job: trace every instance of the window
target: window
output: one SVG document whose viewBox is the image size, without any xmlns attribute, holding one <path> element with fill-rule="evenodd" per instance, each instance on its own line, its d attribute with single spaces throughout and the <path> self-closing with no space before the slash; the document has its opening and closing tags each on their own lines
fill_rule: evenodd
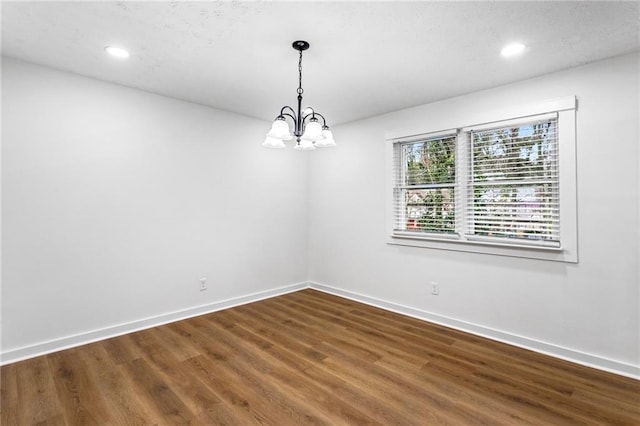
<svg viewBox="0 0 640 426">
<path fill-rule="evenodd" d="M 547 102 L 546 107 L 527 108 L 539 113 L 465 126 L 438 133 L 429 132 L 409 137 L 397 137 L 389 139 L 391 166 L 390 243 L 564 261 L 577 262 L 575 174 L 575 97 Z"/>
<path fill-rule="evenodd" d="M 470 130 L 468 137 L 470 141 L 469 177 L 466 183 L 468 220 L 467 235 L 471 238 L 482 238 L 507 239 L 523 244 L 543 245 L 549 247 L 560 247 L 559 224 L 559 189 L 557 119 L 555 114 L 552 118 L 543 117 L 531 118 L 520 124 L 503 125 L 485 130 Z"/>
<path fill-rule="evenodd" d="M 455 233 L 455 170 L 456 134 L 444 137 L 430 138 L 415 141 L 400 143 L 396 146 L 397 156 L 396 161 L 403 166 L 397 168 L 398 173 L 394 190 L 395 206 L 395 231 L 419 232 L 449 234 Z"/>
</svg>

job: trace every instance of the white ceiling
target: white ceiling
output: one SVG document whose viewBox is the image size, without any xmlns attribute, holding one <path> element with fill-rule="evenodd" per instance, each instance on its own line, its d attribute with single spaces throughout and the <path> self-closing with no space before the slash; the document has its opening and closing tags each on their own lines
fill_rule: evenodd
<svg viewBox="0 0 640 426">
<path fill-rule="evenodd" d="M 484 89 L 639 50 L 639 2 L 523 2 L 125 2 L 2 2 L 2 54 L 92 77 L 271 121 L 285 104 L 296 106 L 297 54 L 291 47 L 292 40 L 305 39 L 312 45 L 303 60 L 304 104 L 326 115 L 329 124 L 341 123 Z M 517 39 L 529 46 L 523 57 L 507 60 L 498 55 L 502 46 Z M 107 45 L 127 46 L 132 55 L 128 60 L 114 60 L 102 50 Z"/>
</svg>

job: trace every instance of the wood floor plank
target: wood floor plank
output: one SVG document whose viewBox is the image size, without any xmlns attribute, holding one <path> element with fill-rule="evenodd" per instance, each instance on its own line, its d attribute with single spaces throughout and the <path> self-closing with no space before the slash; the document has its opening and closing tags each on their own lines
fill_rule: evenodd
<svg viewBox="0 0 640 426">
<path fill-rule="evenodd" d="M 188 408 L 191 413 L 196 417 L 206 411 L 220 419 L 225 417 L 224 409 L 219 406 L 221 400 L 195 375 L 185 368 L 181 362 L 185 359 L 183 354 L 188 353 L 195 357 L 201 353 L 186 339 L 181 339 L 167 327 L 148 329 L 144 334 L 144 339 L 140 338 L 135 340 L 139 350 L 146 355 L 145 359 L 154 370 L 158 372 L 161 380 L 167 383 L 167 385 Z M 178 339 L 181 340 L 177 351 L 175 345 Z M 168 344 L 172 351 L 166 350 Z"/>
<path fill-rule="evenodd" d="M 262 399 L 267 398 L 274 410 L 289 416 L 288 422 L 297 421 L 301 419 L 306 423 L 329 424 L 322 411 L 300 399 L 299 394 L 295 400 L 291 400 L 288 395 L 297 391 L 276 380 L 264 380 L 264 378 L 269 377 L 274 369 L 274 364 L 266 359 L 263 351 L 272 347 L 271 343 L 257 335 L 248 334 L 236 324 L 232 327 L 222 326 L 215 321 L 211 323 L 212 328 L 206 328 L 215 332 L 218 347 L 223 346 L 227 353 L 228 370 L 232 372 L 237 379 L 245 383 L 260 395 Z M 244 356 L 233 356 L 240 353 Z M 230 321 L 234 321 L 231 316 Z"/>
<path fill-rule="evenodd" d="M 143 405 L 139 403 L 137 398 L 131 398 L 131 384 L 126 373 L 120 364 L 114 363 L 102 342 L 98 342 L 84 347 L 82 351 L 77 351 L 87 367 L 85 371 L 90 377 L 100 395 L 109 414 L 108 423 L 136 425 L 145 425 L 152 424 L 153 415 L 149 411 L 145 410 Z"/>
<path fill-rule="evenodd" d="M 10 364 L 0 368 L 0 419 L 3 419 L 8 424 L 18 424 L 19 404 L 18 391 L 17 368 L 15 364 Z"/>
<path fill-rule="evenodd" d="M 145 330 L 0 367 L 0 424 L 5 425 L 267 425 L 354 425 L 358 424 L 447 425 L 640 425 L 640 381 L 586 367 L 321 292 L 309 289 Z"/>
<path fill-rule="evenodd" d="M 276 304 L 273 308 L 263 303 L 244 306 L 242 312 L 249 311 L 244 317 L 244 323 L 272 324 L 272 327 L 257 327 L 258 331 L 266 328 L 270 333 L 268 337 L 270 341 L 278 341 L 287 347 L 295 346 L 299 342 L 311 343 L 315 345 L 323 345 L 330 342 L 333 348 L 324 348 L 323 352 L 327 354 L 335 352 L 336 348 L 340 348 L 344 353 L 357 358 L 357 360 L 352 359 L 348 365 L 362 365 L 364 361 L 376 362 L 381 356 L 365 349 L 365 346 L 372 347 L 371 342 L 365 343 L 361 351 L 359 347 L 333 336 L 334 329 L 331 334 L 324 334 L 324 340 L 320 340 L 310 337 L 317 334 L 316 326 L 309 327 L 304 324 L 292 321 L 287 317 L 286 310 Z M 492 412 L 494 425 L 497 419 L 502 419 L 507 424 L 511 424 L 515 421 L 521 420 L 516 414 L 503 409 L 496 410 Z M 466 410 L 465 422 L 469 421 L 469 415 L 477 422 L 485 416 L 481 413 L 477 413 L 472 410 Z M 412 393 L 423 394 L 421 387 L 429 387 L 429 379 L 425 382 L 416 384 Z M 411 390 L 407 388 L 407 369 L 402 369 L 403 383 L 402 388 L 412 394 Z M 410 372 L 411 376 L 419 373 L 419 369 L 413 368 Z M 483 400 L 483 406 L 491 405 L 489 401 Z M 446 394 L 457 394 L 449 388 Z M 276 336 L 279 329 L 283 329 L 282 335 Z M 419 404 L 424 405 L 426 399 L 420 399 Z M 388 395 L 384 395 L 385 401 L 389 399 Z M 402 424 L 410 424 L 405 419 Z M 430 418 L 431 423 L 438 419 Z M 399 392 L 406 396 L 408 392 Z M 463 414 L 462 410 L 457 410 L 459 414 Z M 362 386 L 370 389 L 373 386 Z M 326 354 L 320 360 L 327 358 Z M 379 386 L 374 387 L 379 391 Z M 390 423 L 387 418 L 385 423 Z M 343 377 L 346 373 L 340 373 Z M 422 359 L 421 365 L 425 362 Z"/>
<path fill-rule="evenodd" d="M 306 414 L 304 423 L 311 423 L 305 419 L 315 419 L 314 422 L 326 424 L 336 424 L 336 421 L 345 417 L 355 424 L 368 424 L 375 423 L 373 418 L 360 408 L 350 404 L 335 394 L 337 388 L 344 388 L 346 384 L 333 377 L 329 377 L 325 374 L 321 380 L 308 380 L 303 371 L 298 370 L 283 362 L 278 355 L 273 355 L 278 352 L 282 353 L 281 348 L 271 347 L 262 351 L 261 357 L 268 364 L 268 369 L 265 373 L 271 383 L 275 384 L 284 394 L 295 395 L 296 402 L 301 405 L 295 411 Z M 332 386 L 326 386 L 328 381 Z M 319 406 L 324 407 L 319 410 Z"/>
<path fill-rule="evenodd" d="M 331 374 L 327 369 L 317 368 L 315 372 L 315 380 L 309 380 L 306 374 L 310 370 L 321 365 L 326 356 L 323 352 L 314 351 L 308 346 L 301 350 L 290 351 L 296 347 L 294 340 L 272 328 L 265 328 L 253 313 L 247 316 L 237 315 L 236 319 L 237 323 L 236 332 L 248 341 L 259 342 L 259 334 L 268 334 L 268 340 L 274 344 L 263 350 L 263 357 L 269 357 L 270 364 L 276 367 L 267 374 L 288 387 L 290 391 L 311 404 L 321 402 L 327 414 L 333 416 L 331 425 L 344 418 L 348 419 L 350 424 L 365 424 L 376 423 L 375 419 L 356 407 L 365 405 L 378 407 L 383 405 L 373 397 L 365 392 L 357 392 L 355 387 L 351 386 L 345 381 Z M 403 424 L 410 424 L 402 413 L 396 412 L 379 416 L 378 420 L 387 424 L 396 423 L 401 419 Z M 302 358 L 291 359 L 298 355 L 302 353 Z M 358 400 L 359 404 L 350 404 L 353 400 Z M 251 333 L 254 337 L 250 338 Z"/>
<path fill-rule="evenodd" d="M 189 336 L 202 350 L 203 355 L 184 361 L 195 371 L 201 371 L 209 380 L 213 390 L 232 407 L 240 407 L 248 413 L 253 423 L 266 421 L 291 423 L 295 419 L 305 419 L 305 423 L 322 423 L 323 413 L 313 407 L 305 406 L 297 401 L 285 402 L 288 398 L 272 380 L 268 382 L 259 378 L 269 373 L 270 367 L 263 363 L 261 359 L 242 347 L 248 343 L 234 343 L 235 338 L 228 323 L 221 321 L 209 323 L 203 319 L 186 324 L 173 324 L 171 329 L 185 336 Z M 237 356 L 242 353 L 248 356 Z"/>
<path fill-rule="evenodd" d="M 201 355 L 182 362 L 189 368 L 209 382 L 210 386 L 216 391 L 227 405 L 232 408 L 237 417 L 243 419 L 242 423 L 253 424 L 277 424 L 280 422 L 285 422 L 286 416 L 271 409 L 267 399 L 262 399 L 259 394 L 249 387 L 241 380 L 237 380 L 237 378 L 226 370 L 226 361 L 217 360 Z"/>
<path fill-rule="evenodd" d="M 67 424 L 103 424 L 108 421 L 109 417 L 108 411 L 98 395 L 96 384 L 92 382 L 87 372 L 87 367 L 79 355 L 83 349 L 74 348 L 45 356 L 54 378 L 56 392 L 51 401 L 58 400 Z"/>
<path fill-rule="evenodd" d="M 404 351 L 400 350 L 394 346 L 375 344 L 371 345 L 370 336 L 351 329 L 345 326 L 340 326 L 339 329 L 332 329 L 328 337 L 334 341 L 345 341 L 352 345 L 357 345 L 364 350 L 371 352 L 370 357 L 378 358 L 381 354 L 391 356 L 419 369 L 427 360 L 420 356 Z M 320 332 L 327 339 L 327 333 L 322 331 L 327 326 L 324 324 L 310 325 L 309 318 L 313 318 L 313 314 L 299 311 L 295 307 L 279 306 L 280 311 L 289 315 L 300 319 L 300 321 L 293 321 L 293 328 L 288 326 L 287 330 L 295 335 L 316 333 Z M 270 315 L 277 316 L 278 312 L 272 312 Z"/>
<path fill-rule="evenodd" d="M 161 340 L 163 345 L 171 346 L 172 350 L 172 355 L 181 361 L 200 354 L 197 348 L 187 340 L 183 339 L 178 335 L 170 331 L 169 327 L 157 327 L 152 330 L 156 337 Z"/>
<path fill-rule="evenodd" d="M 407 340 L 393 334 L 393 330 L 383 324 L 377 324 L 373 327 L 367 323 L 363 323 L 361 320 L 352 318 L 346 315 L 342 315 L 339 319 L 333 319 L 348 328 L 344 334 L 354 333 L 368 340 L 370 345 L 374 347 L 388 348 L 392 348 L 416 358 L 416 362 L 422 364 L 430 360 L 444 359 L 456 364 L 482 365 L 484 361 L 480 359 L 470 356 L 466 353 L 462 353 L 456 352 L 450 349 L 450 345 L 434 341 L 415 339 Z M 320 307 L 315 306 L 305 306 L 298 304 L 297 309 L 306 314 L 330 320 L 331 318 L 330 314 L 326 314 Z M 453 356 L 450 355 L 455 352 Z"/>
<path fill-rule="evenodd" d="M 524 422 L 519 420 L 518 414 L 506 409 L 505 409 L 503 405 L 499 404 L 492 412 L 495 424 L 497 418 L 502 418 L 506 422 L 503 424 L 513 424 L 514 421 L 520 421 L 520 423 L 524 424 Z M 368 335 L 359 333 L 361 339 L 368 339 L 365 343 L 366 346 L 379 348 L 383 346 L 385 342 L 375 342 L 375 334 Z M 423 357 L 418 357 L 418 365 L 423 366 L 427 360 Z M 398 358 L 395 349 L 390 349 L 391 353 L 395 355 L 392 359 L 397 360 Z M 486 399 L 483 402 L 483 406 L 492 406 Z M 460 362 L 455 366 L 458 370 L 460 367 Z M 336 340 L 331 338 L 331 342 L 335 344 Z M 482 414 L 476 414 L 477 417 L 482 417 Z M 343 315 L 342 317 L 346 320 L 349 318 Z M 475 366 L 472 366 L 471 371 L 475 370 Z M 451 393 L 451 389 L 448 389 L 447 393 Z M 347 330 L 344 334 L 350 334 Z M 415 370 L 411 372 L 415 375 Z M 356 336 L 351 336 L 353 341 L 353 337 L 358 337 Z M 468 390 L 466 395 L 469 395 Z M 429 381 L 425 382 L 429 384 Z"/>
<path fill-rule="evenodd" d="M 147 360 L 141 358 L 125 364 L 126 371 L 132 378 L 137 391 L 147 403 L 148 411 L 153 410 L 161 419 L 161 424 L 170 424 L 175 425 L 190 424 L 195 416 L 184 403 L 161 377 L 159 372 L 150 365 Z"/>
<path fill-rule="evenodd" d="M 108 339 L 102 342 L 105 349 L 109 354 L 114 364 L 118 365 L 133 361 L 133 360 L 143 358 L 144 354 L 140 352 L 139 348 L 133 343 L 132 338 L 139 333 L 143 333 L 144 331 L 138 332 L 128 334 L 114 338 Z"/>
<path fill-rule="evenodd" d="M 19 411 L 17 416 L 18 420 L 18 424 L 37 424 L 59 416 L 63 413 L 58 404 L 54 381 L 45 359 L 43 358 L 36 358 L 24 361 L 25 368 L 18 368 L 16 373 L 17 377 L 17 391 L 18 407 Z M 54 398 L 48 398 L 49 394 Z"/>
</svg>

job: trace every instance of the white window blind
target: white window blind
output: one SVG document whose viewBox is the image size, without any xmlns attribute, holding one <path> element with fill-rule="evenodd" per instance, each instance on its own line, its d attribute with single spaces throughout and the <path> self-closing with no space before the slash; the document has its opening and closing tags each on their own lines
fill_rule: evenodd
<svg viewBox="0 0 640 426">
<path fill-rule="evenodd" d="M 394 144 L 394 203 L 393 208 L 394 234 L 399 236 L 404 235 L 418 236 L 432 234 L 437 234 L 443 237 L 457 235 L 455 218 L 456 204 L 456 133 L 447 135 L 399 142 Z"/>
<path fill-rule="evenodd" d="M 467 216 L 466 237 L 470 239 L 551 247 L 560 247 L 559 169 L 558 156 L 557 115 L 532 117 L 527 122 L 484 129 L 471 129 L 469 136 L 469 163 L 466 208 Z"/>
</svg>

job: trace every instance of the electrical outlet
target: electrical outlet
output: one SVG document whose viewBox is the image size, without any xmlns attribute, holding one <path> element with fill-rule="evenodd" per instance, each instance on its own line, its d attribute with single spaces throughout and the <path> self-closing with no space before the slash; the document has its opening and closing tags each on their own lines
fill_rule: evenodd
<svg viewBox="0 0 640 426">
<path fill-rule="evenodd" d="M 201 277 L 199 281 L 200 283 L 200 285 L 199 290 L 202 291 L 207 290 L 207 282 L 206 284 L 207 278 L 205 277 Z"/>
<path fill-rule="evenodd" d="M 431 282 L 431 294 L 434 295 L 439 295 L 439 284 L 436 282 Z"/>
</svg>

